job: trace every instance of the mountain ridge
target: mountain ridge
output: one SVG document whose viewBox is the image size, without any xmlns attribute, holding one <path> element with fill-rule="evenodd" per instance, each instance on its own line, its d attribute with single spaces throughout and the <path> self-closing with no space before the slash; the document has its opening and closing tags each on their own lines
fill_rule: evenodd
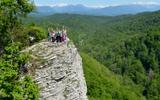
<svg viewBox="0 0 160 100">
<path fill-rule="evenodd" d="M 151 4 L 145 5 L 135 4 L 132 4 L 128 5 L 120 5 L 116 6 L 102 7 L 97 8 L 95 7 L 90 7 L 82 5 L 73 5 L 57 6 L 37 6 L 37 15 L 38 13 L 44 15 L 49 15 L 57 13 L 64 13 L 75 14 L 90 15 L 107 16 L 114 16 L 128 14 L 135 14 L 143 12 L 150 12 L 158 10 L 160 10 L 160 5 Z"/>
</svg>

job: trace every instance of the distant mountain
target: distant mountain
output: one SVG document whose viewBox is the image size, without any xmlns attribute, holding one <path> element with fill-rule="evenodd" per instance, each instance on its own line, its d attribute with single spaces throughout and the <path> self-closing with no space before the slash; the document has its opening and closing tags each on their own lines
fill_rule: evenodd
<svg viewBox="0 0 160 100">
<path fill-rule="evenodd" d="M 130 5 L 126 5 L 116 6 L 112 6 L 108 7 L 100 8 L 87 7 L 83 5 L 75 5 L 59 6 L 52 6 L 54 7 L 46 6 L 37 6 L 36 12 L 38 12 L 35 14 L 48 15 L 49 15 L 57 13 L 64 13 L 75 14 L 90 15 L 94 15 L 99 16 L 103 15 L 108 16 L 114 16 L 126 14 L 136 14 L 142 12 L 148 12 L 153 11 L 160 10 L 160 5 L 151 4 L 149 5 L 150 4 L 144 5 L 136 4 L 132 4 Z"/>
<path fill-rule="evenodd" d="M 49 15 L 57 13 L 62 13 L 77 14 L 89 14 L 87 13 L 92 12 L 93 8 L 82 6 L 84 5 L 68 5 L 66 6 L 56 6 L 52 7 L 48 6 L 37 6 L 36 13 L 36 14 Z"/>
<path fill-rule="evenodd" d="M 115 15 L 130 14 L 136 14 L 141 12 L 152 11 L 160 10 L 160 5 L 139 5 L 133 4 L 135 5 L 128 5 L 120 6 L 108 7 L 100 9 L 97 9 L 95 13 L 99 13 L 101 15 Z"/>
</svg>

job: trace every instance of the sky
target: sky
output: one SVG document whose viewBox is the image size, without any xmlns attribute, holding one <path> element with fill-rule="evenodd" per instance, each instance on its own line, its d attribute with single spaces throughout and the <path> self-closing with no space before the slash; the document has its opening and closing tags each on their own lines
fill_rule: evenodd
<svg viewBox="0 0 160 100">
<path fill-rule="evenodd" d="M 86 6 L 97 7 L 113 6 L 120 5 L 135 4 L 160 4 L 160 0 L 33 0 L 37 6 L 63 6 L 72 4 L 73 5 L 82 4 Z"/>
</svg>

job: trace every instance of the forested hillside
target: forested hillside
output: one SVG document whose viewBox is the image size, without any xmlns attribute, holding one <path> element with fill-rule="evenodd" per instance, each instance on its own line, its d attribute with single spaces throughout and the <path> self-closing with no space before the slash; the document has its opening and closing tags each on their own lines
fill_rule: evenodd
<svg viewBox="0 0 160 100">
<path fill-rule="evenodd" d="M 160 86 L 158 83 L 160 79 L 160 57 L 159 53 L 160 49 L 160 11 L 150 13 L 143 13 L 132 16 L 128 15 L 112 17 L 94 16 L 71 15 L 69 14 L 56 14 L 51 16 L 45 17 L 38 19 L 33 19 L 29 21 L 33 22 L 37 22 L 38 24 L 47 28 L 50 27 L 56 28 L 57 27 L 62 27 L 63 25 L 67 27 L 69 31 L 68 34 L 70 38 L 74 41 L 80 51 L 80 52 L 84 52 L 88 55 L 94 58 L 108 68 L 114 73 L 118 75 L 122 78 L 124 85 L 128 85 L 130 87 L 135 86 L 134 88 L 137 90 L 139 95 L 143 95 L 148 100 L 156 100 L 160 99 Z M 86 72 L 87 69 L 84 68 L 87 80 L 87 84 L 89 88 L 88 95 L 94 98 L 99 92 L 106 95 L 103 97 L 107 97 L 107 90 L 103 89 L 95 94 L 91 94 L 95 92 L 90 88 L 91 84 L 97 84 L 89 80 L 93 76 Z M 89 68 L 92 64 L 89 60 L 87 64 L 84 59 L 85 66 Z M 101 77 L 96 77 L 95 75 L 95 79 L 106 80 Z M 95 85 L 91 87 L 97 89 L 99 88 Z M 103 88 L 103 81 L 99 81 Z M 90 69 L 93 73 L 95 69 Z M 112 100 L 114 97 L 112 94 Z M 101 73 L 101 71 L 98 72 Z"/>
<path fill-rule="evenodd" d="M 106 60 L 105 65 L 108 65 L 110 70 L 111 70 L 117 74 L 121 75 L 124 77 L 129 77 L 135 84 L 140 85 L 143 91 L 143 95 L 146 96 L 147 99 L 150 100 L 150 99 L 157 100 L 160 98 L 160 87 L 159 83 L 160 79 L 160 55 L 159 50 L 160 52 L 160 31 L 156 31 L 158 32 L 149 33 L 139 37 L 135 37 L 128 40 L 124 42 L 120 45 L 116 47 L 111 49 L 106 56 Z"/>
<path fill-rule="evenodd" d="M 123 82 L 123 78 L 119 75 L 116 75 L 110 71 L 105 66 L 101 64 L 97 61 L 91 57 L 84 53 L 81 53 L 81 55 L 83 59 L 83 64 L 85 76 L 87 84 L 88 92 L 88 96 L 90 100 L 110 100 L 145 100 L 145 98 L 140 92 L 140 88 L 136 85 L 131 84 L 133 83 L 127 84 Z M 128 80 L 127 78 L 126 82 Z"/>
</svg>

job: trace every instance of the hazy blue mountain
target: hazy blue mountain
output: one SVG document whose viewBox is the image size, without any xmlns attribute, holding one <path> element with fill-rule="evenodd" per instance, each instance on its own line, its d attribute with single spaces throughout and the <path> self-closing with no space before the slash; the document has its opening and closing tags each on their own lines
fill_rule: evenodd
<svg viewBox="0 0 160 100">
<path fill-rule="evenodd" d="M 94 9 L 92 8 L 86 7 L 82 5 L 69 5 L 67 6 L 60 6 L 62 7 L 58 6 L 51 7 L 49 6 L 37 6 L 36 13 L 36 14 L 49 15 L 57 13 L 63 13 L 78 14 L 86 14 L 92 11 Z"/>
<path fill-rule="evenodd" d="M 133 4 L 135 5 L 124 5 L 120 6 L 108 7 L 100 9 L 96 9 L 96 12 L 93 13 L 99 13 L 101 15 L 115 15 L 130 14 L 136 14 L 141 12 L 152 11 L 160 10 L 160 5 L 139 5 Z"/>
<path fill-rule="evenodd" d="M 52 7 L 48 6 L 38 6 L 36 12 L 38 13 L 36 14 L 49 15 L 57 13 L 64 13 L 75 14 L 92 15 L 98 15 L 98 16 L 100 15 L 113 16 L 127 14 L 136 14 L 142 12 L 146 12 L 160 10 L 160 5 L 153 5 L 155 4 L 149 5 L 150 4 L 146 5 L 132 4 L 131 5 L 127 5 L 115 6 L 100 8 L 87 7 L 82 5 L 74 5 L 60 6 L 56 6 Z"/>
</svg>

